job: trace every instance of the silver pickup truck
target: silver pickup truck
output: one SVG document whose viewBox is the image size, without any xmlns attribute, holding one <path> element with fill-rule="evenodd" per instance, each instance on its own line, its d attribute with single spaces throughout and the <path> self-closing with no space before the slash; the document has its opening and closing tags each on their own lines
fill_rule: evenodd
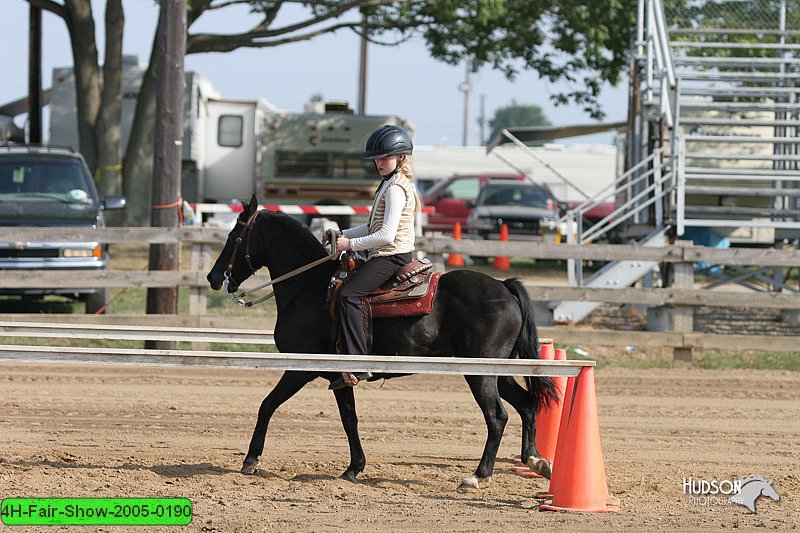
<svg viewBox="0 0 800 533">
<path fill-rule="evenodd" d="M 103 210 L 120 209 L 126 205 L 123 197 L 109 197 L 101 201 L 84 159 L 80 154 L 68 148 L 21 145 L 0 146 L 0 226 L 7 230 L 11 227 L 104 227 Z M 27 242 L 15 239 L 13 231 L 3 231 L 10 241 L 0 241 L 0 270 L 10 271 L 49 270 L 102 270 L 108 267 L 107 246 L 97 242 Z M 40 298 L 48 293 L 76 298 L 85 302 L 87 314 L 101 312 L 107 303 L 106 288 L 18 288 L 5 284 L 0 289 L 2 295 L 17 295 L 23 298 Z"/>
</svg>

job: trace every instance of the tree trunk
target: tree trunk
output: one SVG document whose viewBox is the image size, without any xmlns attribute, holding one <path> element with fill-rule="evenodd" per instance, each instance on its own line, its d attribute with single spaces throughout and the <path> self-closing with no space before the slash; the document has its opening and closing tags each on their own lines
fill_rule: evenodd
<svg viewBox="0 0 800 533">
<path fill-rule="evenodd" d="M 183 108 L 185 89 L 184 64 L 186 37 L 186 13 L 185 0 L 162 0 L 158 42 L 158 79 L 156 101 L 156 114 L 158 121 L 155 131 L 155 144 L 153 164 L 152 195 L 153 202 L 151 220 L 153 227 L 177 227 L 179 222 L 181 172 L 183 121 Z M 147 314 L 176 314 L 178 310 L 178 287 L 148 289 Z M 149 270 L 178 270 L 179 244 L 154 244 L 150 246 Z M 148 341 L 147 346 L 155 348 L 174 347 L 174 342 Z"/>
<path fill-rule="evenodd" d="M 158 36 L 156 32 L 147 68 L 143 76 L 138 93 L 136 107 L 127 147 L 123 160 L 123 189 L 128 203 L 125 210 L 126 224 L 132 226 L 148 226 L 150 221 L 151 191 L 151 178 L 153 174 L 153 136 L 156 103 L 155 94 L 158 46 Z"/>
<path fill-rule="evenodd" d="M 101 85 L 95 36 L 95 26 L 90 2 L 86 0 L 66 0 L 67 22 L 73 55 L 78 127 L 80 150 L 92 173 L 96 176 L 97 162 L 96 125 L 101 98 Z"/>
<path fill-rule="evenodd" d="M 105 57 L 103 68 L 103 79 L 102 102 L 97 123 L 98 170 L 100 188 L 104 197 L 122 194 L 121 155 L 122 77 L 122 48 L 124 21 L 124 13 L 121 0 L 107 0 L 105 19 L 106 34 Z M 106 221 L 114 225 L 119 225 L 122 221 L 122 214 L 117 213 L 106 213 Z"/>
</svg>

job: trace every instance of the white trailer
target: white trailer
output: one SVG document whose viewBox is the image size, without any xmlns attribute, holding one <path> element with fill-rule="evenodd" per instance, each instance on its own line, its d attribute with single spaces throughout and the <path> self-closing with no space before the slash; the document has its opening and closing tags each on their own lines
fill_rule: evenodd
<svg viewBox="0 0 800 533">
<path fill-rule="evenodd" d="M 256 182 L 260 173 L 262 145 L 260 132 L 264 117 L 269 110 L 258 101 L 210 99 L 206 103 L 206 130 L 203 136 L 203 150 L 204 164 L 194 177 L 198 192 L 193 196 L 206 202 L 213 201 L 227 201 L 233 198 L 246 199 L 256 190 Z M 183 193 L 185 197 L 192 178 L 184 173 Z"/>
<path fill-rule="evenodd" d="M 190 202 L 228 201 L 233 198 L 249 197 L 255 189 L 255 184 L 260 172 L 259 168 L 261 149 L 260 129 L 267 115 L 277 113 L 278 109 L 264 100 L 224 100 L 208 79 L 197 72 L 186 72 L 186 93 L 184 101 L 184 124 L 182 154 L 182 196 Z M 78 138 L 73 67 L 54 69 L 50 108 L 50 143 L 78 148 Z M 123 148 L 127 145 L 145 66 L 139 65 L 136 56 L 125 56 L 123 63 L 123 91 L 122 136 Z"/>
<path fill-rule="evenodd" d="M 236 199 L 247 199 L 255 191 L 264 203 L 307 205 L 368 205 L 378 179 L 372 164 L 361 160 L 365 141 L 371 132 L 385 124 L 401 125 L 413 132 L 413 126 L 397 116 L 354 115 L 346 102 L 332 102 L 327 105 L 309 106 L 303 114 L 283 112 L 262 99 L 256 100 L 223 99 L 208 79 L 195 72 L 187 72 L 182 155 L 182 197 L 191 202 L 229 202 Z M 78 148 L 78 139 L 73 68 L 54 68 L 51 104 L 50 143 Z M 144 70 L 135 56 L 125 56 L 123 63 L 123 147 L 127 144 Z M 350 222 L 343 218 L 340 223 Z"/>
</svg>

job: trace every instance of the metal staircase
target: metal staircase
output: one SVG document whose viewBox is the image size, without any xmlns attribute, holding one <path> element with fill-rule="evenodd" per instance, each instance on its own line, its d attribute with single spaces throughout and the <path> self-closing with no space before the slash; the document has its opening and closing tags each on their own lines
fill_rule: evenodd
<svg viewBox="0 0 800 533">
<path fill-rule="evenodd" d="M 612 234 L 645 246 L 660 246 L 691 231 L 710 232 L 735 244 L 767 245 L 800 238 L 800 28 L 786 29 L 786 2 L 779 5 L 778 24 L 771 29 L 733 28 L 706 28 L 694 23 L 690 29 L 671 27 L 660 0 L 640 0 L 637 32 L 631 76 L 632 86 L 625 154 L 627 171 L 608 188 L 564 216 L 569 244 L 587 244 Z M 629 287 L 657 265 L 633 266 L 630 261 L 612 262 L 587 280 L 583 279 L 581 261 L 568 261 L 570 285 L 597 287 Z M 560 302 L 553 311 L 556 322 L 579 322 L 600 304 L 589 302 Z M 583 214 L 594 206 L 613 199 L 617 209 L 593 227 L 582 228 Z M 677 11 L 679 2 L 668 3 L 677 20 L 687 18 Z M 704 9 L 701 1 L 693 9 Z"/>
</svg>

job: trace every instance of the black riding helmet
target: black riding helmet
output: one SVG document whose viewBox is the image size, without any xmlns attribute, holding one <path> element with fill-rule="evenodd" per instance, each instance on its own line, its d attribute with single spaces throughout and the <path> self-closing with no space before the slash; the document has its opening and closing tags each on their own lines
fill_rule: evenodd
<svg viewBox="0 0 800 533">
<path fill-rule="evenodd" d="M 401 127 L 393 125 L 385 125 L 372 133 L 368 139 L 366 144 L 365 151 L 362 155 L 362 159 L 367 160 L 374 160 L 379 158 L 397 154 L 412 154 L 413 146 L 410 136 L 406 130 Z"/>
</svg>

